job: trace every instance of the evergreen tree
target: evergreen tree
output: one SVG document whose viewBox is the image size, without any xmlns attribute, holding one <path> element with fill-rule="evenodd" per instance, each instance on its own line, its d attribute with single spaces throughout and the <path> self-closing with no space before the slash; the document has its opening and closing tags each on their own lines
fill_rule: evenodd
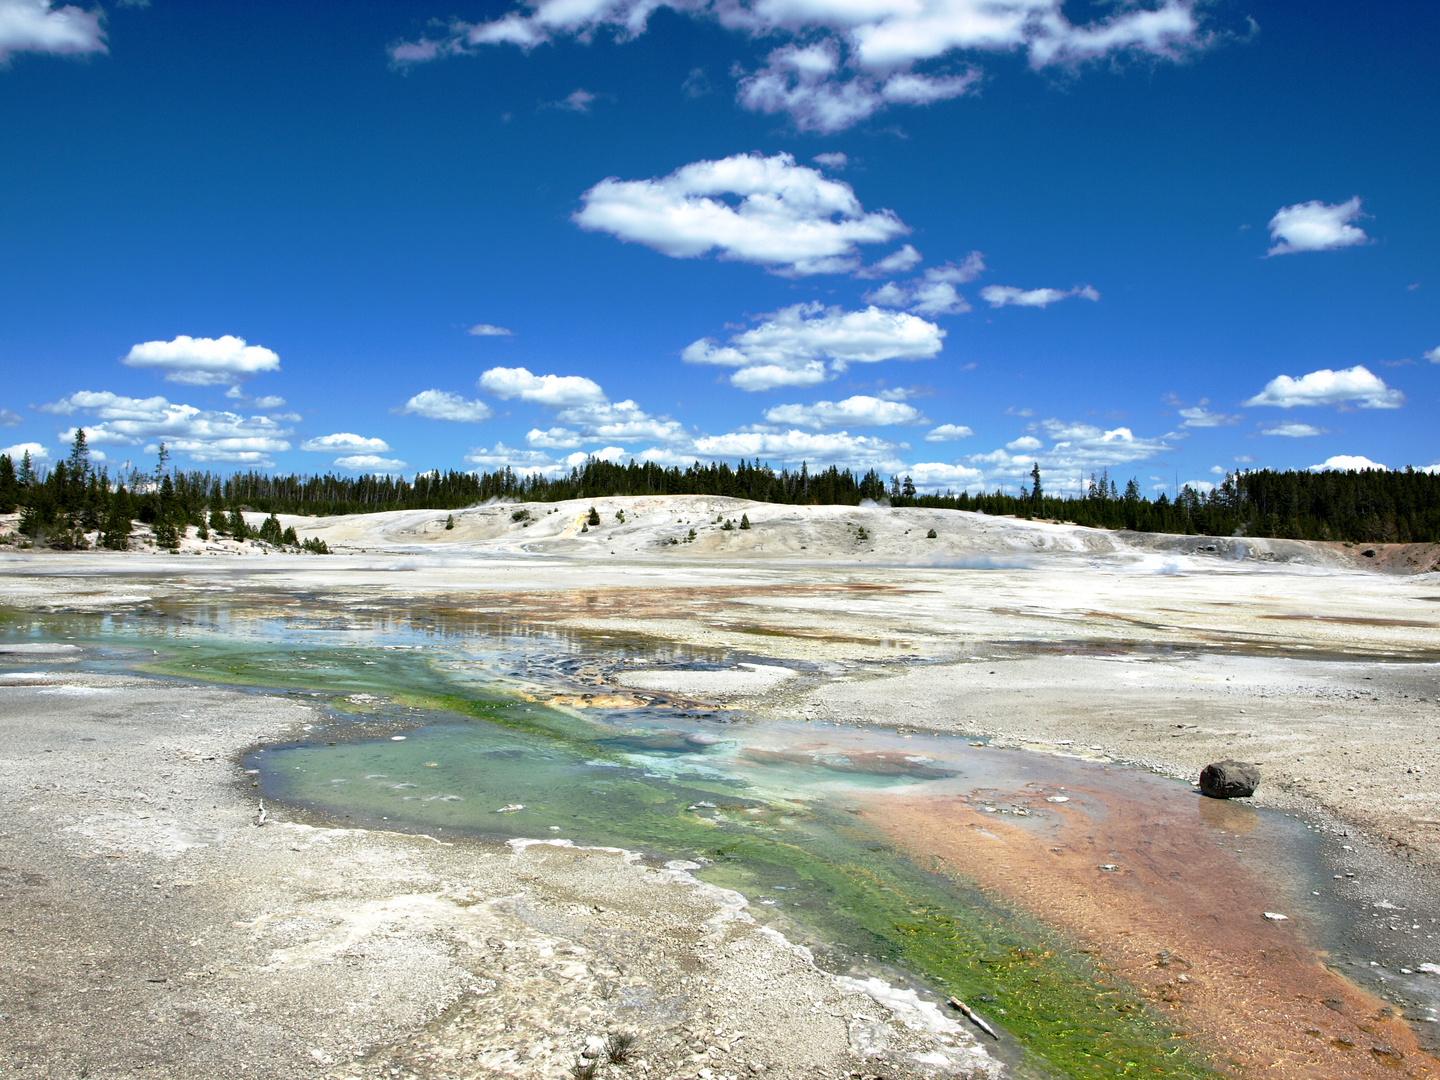
<svg viewBox="0 0 1440 1080">
<path fill-rule="evenodd" d="M 747 514 L 742 514 L 741 521 L 739 527 L 742 530 L 750 530 L 752 526 Z"/>
<path fill-rule="evenodd" d="M 34 486 L 37 480 L 33 467 L 30 453 L 27 448 L 23 453 L 18 474 L 18 482 L 21 487 L 28 488 Z"/>
<path fill-rule="evenodd" d="M 597 526 L 601 524 L 601 518 L 596 508 L 592 504 L 587 520 L 587 525 L 592 526 Z"/>
<path fill-rule="evenodd" d="M 127 550 L 133 527 L 132 518 L 133 507 L 129 494 L 122 484 L 111 497 L 99 542 L 102 547 L 112 550 Z"/>
<path fill-rule="evenodd" d="M 77 427 L 67 460 L 68 465 L 73 477 L 82 480 L 88 477 L 91 467 L 86 435 L 83 428 Z"/>
<path fill-rule="evenodd" d="M 238 505 L 230 511 L 227 531 L 238 541 L 243 541 L 252 534 L 246 523 Z"/>
<path fill-rule="evenodd" d="M 1031 501 L 1038 507 L 1042 504 L 1043 496 L 1041 476 L 1038 464 L 1038 461 L 1033 463 L 1031 474 L 1032 483 L 1030 495 Z"/>
<path fill-rule="evenodd" d="M 17 479 L 13 462 L 9 454 L 0 455 L 0 513 L 10 513 L 14 512 L 18 504 L 21 489 Z"/>
</svg>

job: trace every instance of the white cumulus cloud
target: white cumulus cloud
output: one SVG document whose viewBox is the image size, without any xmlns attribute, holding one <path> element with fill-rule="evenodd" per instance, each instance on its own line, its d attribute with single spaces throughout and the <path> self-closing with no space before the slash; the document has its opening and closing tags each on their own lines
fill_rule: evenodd
<svg viewBox="0 0 1440 1080">
<path fill-rule="evenodd" d="M 925 442 L 936 442 L 957 441 L 971 436 L 975 433 L 968 426 L 951 424 L 944 424 L 936 427 L 926 434 Z"/>
<path fill-rule="evenodd" d="M 956 63 L 960 54 L 1023 52 L 1035 70 L 1130 53 L 1177 60 L 1204 48 L 1211 40 L 1198 23 L 1194 0 L 1146 0 L 1118 5 L 1093 21 L 1077 25 L 1066 18 L 1064 0 L 682 0 L 533 0 L 488 22 L 451 22 L 445 33 L 391 46 L 392 61 L 401 66 L 471 53 L 484 46 L 508 44 L 527 50 L 562 37 L 588 42 L 600 31 L 624 41 L 645 32 L 650 14 L 663 7 L 758 38 L 782 39 L 759 71 L 740 74 L 739 99 L 744 106 L 766 112 L 785 112 L 801 129 L 833 131 L 859 122 L 889 104 L 923 104 L 967 93 L 979 77 L 975 70 Z M 921 73 L 916 65 L 935 63 L 948 70 Z"/>
<path fill-rule="evenodd" d="M 1008 306 L 1037 307 L 1043 308 L 1052 303 L 1071 297 L 1078 297 L 1093 301 L 1100 300 L 1100 293 L 1091 286 L 1078 286 L 1069 290 L 1058 290 L 1053 288 L 1021 289 L 1016 287 L 992 285 L 981 289 L 980 295 L 993 308 Z"/>
<path fill-rule="evenodd" d="M 180 335 L 170 341 L 150 341 L 134 345 L 121 362 L 132 367 L 157 369 L 163 372 L 165 380 L 183 385 L 202 386 L 222 385 L 248 379 L 261 372 L 279 370 L 279 356 L 266 347 L 247 345 L 244 339 L 230 335 L 214 338 L 193 338 L 187 335 Z"/>
<path fill-rule="evenodd" d="M 692 259 L 714 251 L 719 258 L 759 264 L 786 276 L 847 272 L 858 268 L 857 245 L 887 242 L 910 230 L 895 214 L 886 210 L 866 212 L 850 186 L 796 162 L 792 155 L 783 153 L 768 157 L 750 153 L 689 164 L 664 177 L 632 181 L 609 177 L 585 192 L 573 220 L 584 229 L 608 233 L 624 240 L 643 244 L 672 257 Z"/>
<path fill-rule="evenodd" d="M 288 437 L 292 431 L 268 416 L 243 416 L 229 411 L 205 410 L 186 404 L 171 403 L 161 396 L 139 399 L 106 392 L 82 391 L 40 407 L 41 411 L 67 416 L 86 411 L 98 417 L 100 422 L 83 424 L 89 442 L 96 445 L 131 446 L 164 442 L 171 451 L 186 454 L 192 461 L 273 466 L 272 454 L 292 449 Z M 73 429 L 62 437 L 73 438 Z"/>
<path fill-rule="evenodd" d="M 1310 467 L 1311 471 L 1345 471 L 1386 470 L 1387 467 L 1383 464 L 1372 461 L 1366 457 L 1355 455 L 1336 455 L 1329 458 L 1324 462 Z"/>
<path fill-rule="evenodd" d="M 480 389 L 503 400 L 517 399 L 553 408 L 559 408 L 590 403 L 604 403 L 607 399 L 601 387 L 591 379 L 580 376 L 535 375 L 523 367 L 495 367 L 483 373 L 476 384 Z"/>
<path fill-rule="evenodd" d="M 336 433 L 309 439 L 299 444 L 302 451 L 334 453 L 349 451 L 377 453 L 388 452 L 391 448 L 383 439 L 363 437 L 352 433 Z"/>
<path fill-rule="evenodd" d="M 493 415 L 491 408 L 483 401 L 466 399 L 460 395 L 435 389 L 431 389 L 412 396 L 398 412 L 407 415 L 415 415 L 432 419 L 459 422 L 482 422 Z"/>
<path fill-rule="evenodd" d="M 56 6 L 51 0 L 0 0 L 0 66 L 7 64 L 12 54 L 19 52 L 34 52 L 54 54 L 80 54 L 107 51 L 104 33 L 99 24 L 102 12 L 98 9 L 89 12 L 75 5 Z"/>
<path fill-rule="evenodd" d="M 476 336 L 512 336 L 512 331 L 506 328 L 486 323 L 479 323 L 468 328 L 466 332 L 471 335 Z"/>
<path fill-rule="evenodd" d="M 24 456 L 28 453 L 33 465 L 49 461 L 49 451 L 41 444 L 33 441 L 15 444 L 0 450 L 0 455 L 9 455 L 14 465 L 18 467 Z"/>
<path fill-rule="evenodd" d="M 1273 244 L 1266 253 L 1271 256 L 1281 254 L 1328 250 L 1367 243 L 1369 239 L 1361 228 L 1352 222 L 1361 215 L 1361 199 L 1357 196 L 1341 204 L 1329 205 L 1318 200 L 1282 207 L 1268 223 Z"/>
<path fill-rule="evenodd" d="M 816 429 L 847 426 L 868 427 L 925 423 L 925 417 L 911 405 L 864 395 L 856 395 L 841 401 L 820 401 L 810 405 L 793 404 L 776 406 L 766 410 L 764 415 L 767 423 Z"/>
<path fill-rule="evenodd" d="M 1440 345 L 1435 348 L 1427 351 L 1422 354 L 1425 359 L 1434 364 L 1440 364 Z"/>
<path fill-rule="evenodd" d="M 784 386 L 805 386 L 819 384 L 854 363 L 871 363 L 894 359 L 909 360 L 928 359 L 940 353 L 945 332 L 933 323 L 909 314 L 870 307 L 860 311 L 846 311 L 814 302 L 793 305 L 765 317 L 761 324 L 732 336 L 724 347 L 712 339 L 696 340 L 681 353 L 686 363 L 719 365 L 737 368 L 730 381 L 743 390 L 761 390 Z"/>
<path fill-rule="evenodd" d="M 1272 406 L 1286 409 L 1298 406 L 1347 406 L 1352 404 L 1361 408 L 1383 409 L 1400 408 L 1406 399 L 1400 391 L 1387 387 L 1384 381 L 1360 364 L 1352 368 L 1338 371 L 1323 369 L 1309 373 L 1298 379 L 1283 374 L 1270 381 L 1261 392 L 1244 403 L 1247 407 Z"/>
<path fill-rule="evenodd" d="M 925 490 L 972 486 L 983 480 L 985 474 L 980 469 L 956 463 L 930 462 L 920 462 L 906 467 L 905 474 L 909 475 L 918 488 Z"/>
<path fill-rule="evenodd" d="M 526 436 L 526 442 L 528 446 L 550 449 L 573 449 L 582 445 L 583 441 L 578 432 L 562 427 L 557 426 L 546 429 L 531 429 Z"/>
</svg>

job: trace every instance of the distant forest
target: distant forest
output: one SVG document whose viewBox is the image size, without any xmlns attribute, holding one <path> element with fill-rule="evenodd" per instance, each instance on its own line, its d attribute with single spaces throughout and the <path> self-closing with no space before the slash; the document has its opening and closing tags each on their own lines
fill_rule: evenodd
<svg viewBox="0 0 1440 1080">
<path fill-rule="evenodd" d="M 89 546 L 84 534 L 98 532 L 101 546 L 125 548 L 135 519 L 151 526 L 160 545 L 174 547 L 186 526 L 244 537 L 248 531 L 240 510 L 313 516 L 409 509 L 452 510 L 493 499 L 543 502 L 634 495 L 715 495 L 790 505 L 883 503 L 970 511 L 1141 532 L 1364 542 L 1440 542 L 1440 475 L 1414 471 L 1246 471 L 1230 474 L 1210 492 L 1184 487 L 1174 496 L 1146 497 L 1133 477 L 1121 490 L 1107 472 L 1092 476 L 1084 494 L 1059 496 L 1046 493 L 1038 464 L 1019 492 L 919 494 L 909 477 L 839 469 L 778 471 L 758 462 L 695 464 L 685 468 L 592 459 L 557 478 L 512 472 L 422 472 L 411 481 L 392 476 L 274 476 L 251 470 L 227 475 L 169 468 L 163 443 L 156 471 L 115 476 L 92 465 L 82 429 L 65 460 L 47 469 L 0 454 L 0 514 L 21 511 L 20 532 L 35 542 L 61 548 Z M 292 544 L 294 533 L 282 534 L 272 516 L 260 538 Z"/>
</svg>

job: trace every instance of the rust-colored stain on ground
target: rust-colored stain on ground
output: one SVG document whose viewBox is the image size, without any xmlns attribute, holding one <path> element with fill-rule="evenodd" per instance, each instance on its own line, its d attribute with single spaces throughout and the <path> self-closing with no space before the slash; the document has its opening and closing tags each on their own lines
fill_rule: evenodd
<svg viewBox="0 0 1440 1080">
<path fill-rule="evenodd" d="M 923 865 L 938 859 L 939 869 L 978 883 L 1061 931 L 1106 969 L 1128 980 L 1223 1072 L 1242 1077 L 1353 1080 L 1372 1077 L 1440 1077 L 1440 1064 L 1419 1047 L 1412 1032 L 1384 1004 L 1324 967 L 1323 957 L 1302 943 L 1299 921 L 1269 922 L 1263 913 L 1285 910 L 1261 879 L 1223 850 L 1225 841 L 1253 826 L 1255 813 L 1248 807 L 1206 800 L 1182 791 L 1117 799 L 1115 792 L 1069 790 L 1070 804 L 1046 804 L 1043 791 L 1034 791 L 1028 801 L 1048 812 L 1035 820 L 1003 816 L 961 796 L 872 801 L 865 815 Z M 1104 807 L 1094 818 L 1082 806 Z"/>
</svg>

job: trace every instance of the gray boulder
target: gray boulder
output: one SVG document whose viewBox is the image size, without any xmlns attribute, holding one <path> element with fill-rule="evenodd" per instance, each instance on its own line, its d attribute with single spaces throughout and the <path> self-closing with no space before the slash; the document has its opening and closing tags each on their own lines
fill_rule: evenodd
<svg viewBox="0 0 1440 1080">
<path fill-rule="evenodd" d="M 1253 765 L 1228 759 L 1224 761 L 1207 765 L 1200 774 L 1199 783 L 1202 794 L 1213 798 L 1224 799 L 1252 796 L 1260 783 L 1260 771 Z"/>
</svg>

